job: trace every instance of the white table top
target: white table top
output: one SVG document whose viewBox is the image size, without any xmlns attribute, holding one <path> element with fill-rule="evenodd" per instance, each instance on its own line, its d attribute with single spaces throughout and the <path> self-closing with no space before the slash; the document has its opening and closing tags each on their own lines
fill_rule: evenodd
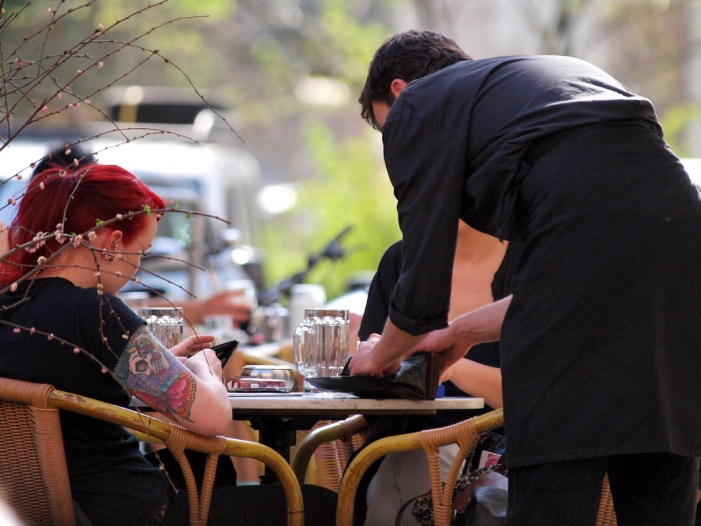
<svg viewBox="0 0 701 526">
<path fill-rule="evenodd" d="M 434 414 L 438 411 L 480 409 L 484 407 L 483 398 L 457 397 L 439 398 L 435 400 L 375 399 L 362 399 L 351 396 L 325 393 L 255 394 L 256 395 L 230 393 L 229 398 L 234 415 L 278 415 L 282 416 L 313 415 L 333 415 L 342 416 L 355 414 L 376 415 L 403 414 Z"/>
</svg>

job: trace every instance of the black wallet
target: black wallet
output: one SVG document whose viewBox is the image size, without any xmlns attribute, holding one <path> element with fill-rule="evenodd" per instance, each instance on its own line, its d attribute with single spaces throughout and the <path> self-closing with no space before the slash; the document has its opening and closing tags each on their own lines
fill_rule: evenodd
<svg viewBox="0 0 701 526">
<path fill-rule="evenodd" d="M 419 353 L 403 361 L 398 371 L 393 375 L 380 378 L 372 375 L 362 375 L 350 376 L 348 365 L 353 358 L 350 357 L 340 376 L 334 377 L 311 378 L 305 379 L 315 387 L 321 390 L 349 393 L 362 398 L 375 398 L 436 399 L 441 369 L 443 365 L 443 356 L 438 353 Z"/>
</svg>

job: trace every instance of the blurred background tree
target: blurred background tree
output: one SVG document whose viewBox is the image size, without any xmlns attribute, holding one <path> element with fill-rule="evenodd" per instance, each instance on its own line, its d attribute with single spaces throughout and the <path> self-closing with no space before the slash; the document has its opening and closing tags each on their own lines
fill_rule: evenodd
<svg viewBox="0 0 701 526">
<path fill-rule="evenodd" d="M 400 237 L 392 192 L 382 162 L 380 135 L 369 128 L 359 117 L 357 100 L 374 50 L 391 34 L 411 27 L 437 30 L 455 39 L 474 58 L 513 54 L 550 53 L 575 55 L 601 67 L 632 89 L 652 99 L 661 117 L 668 141 L 679 154 L 701 156 L 701 133 L 698 108 L 701 101 L 701 58 L 698 45 L 701 32 L 701 8 L 697 0 L 179 0 L 142 13 L 137 23 L 144 32 L 168 19 L 182 18 L 139 41 L 147 48 L 157 49 L 186 71 L 193 83 L 233 112 L 232 124 L 244 142 L 232 137 L 232 143 L 253 153 L 260 162 L 265 182 L 293 184 L 299 191 L 294 209 L 267 218 L 264 239 L 267 280 L 271 284 L 306 267 L 306 259 L 348 224 L 355 227 L 343 241 L 349 255 L 337 264 L 323 263 L 308 279 L 325 284 L 330 298 L 340 293 L 353 272 L 374 270 L 385 248 Z M 57 48 L 70 34 L 102 23 L 106 25 L 145 5 L 144 0 L 97 1 L 51 35 Z M 188 81 L 156 55 L 148 65 L 116 84 L 125 85 L 187 87 Z M 135 56 L 146 56 L 143 51 L 131 50 L 132 56 L 119 54 L 106 60 L 101 79 L 114 77 Z M 34 0 L 32 6 L 40 16 L 60 0 Z M 5 10 L 20 9 L 24 0 L 5 0 Z M 76 86 L 87 91 L 94 77 L 78 78 Z M 133 38 L 133 24 L 126 35 L 116 31 L 112 38 Z M 80 110 L 64 117 L 68 119 L 84 118 Z M 14 38 L 21 38 L 24 27 L 14 27 Z"/>
<path fill-rule="evenodd" d="M 235 110 L 234 126 L 245 142 L 236 146 L 250 150 L 261 162 L 265 181 L 295 183 L 300 190 L 296 208 L 267 220 L 263 238 L 267 281 L 270 285 L 305 268 L 308 256 L 317 251 L 347 225 L 354 227 L 343 241 L 348 255 L 338 263 L 322 262 L 307 280 L 325 285 L 329 299 L 342 293 L 348 280 L 355 272 L 375 269 L 385 248 L 400 238 L 392 192 L 379 152 L 379 136 L 359 120 L 356 99 L 364 82 L 368 64 L 376 48 L 392 33 L 388 26 L 397 0 L 310 0 L 306 1 L 254 0 L 189 2 L 168 3 L 169 17 L 208 13 L 209 18 L 179 22 L 177 32 L 145 38 L 145 42 L 178 62 L 199 87 L 215 88 L 226 105 Z M 148 70 L 148 76 L 137 81 L 147 85 L 184 85 L 166 65 Z M 139 0 L 129 0 L 102 6 L 101 17 L 123 17 Z M 144 18 L 144 28 L 155 22 Z"/>
<path fill-rule="evenodd" d="M 652 99 L 667 134 L 666 139 L 680 156 L 701 156 L 701 131 L 698 126 L 701 97 L 701 57 L 699 43 L 701 32 L 701 3 L 697 0 L 486 0 L 416 0 L 405 24 L 415 23 L 451 36 L 475 58 L 515 54 L 560 54 L 578 57 L 597 65 L 625 84 L 630 90 Z"/>
</svg>

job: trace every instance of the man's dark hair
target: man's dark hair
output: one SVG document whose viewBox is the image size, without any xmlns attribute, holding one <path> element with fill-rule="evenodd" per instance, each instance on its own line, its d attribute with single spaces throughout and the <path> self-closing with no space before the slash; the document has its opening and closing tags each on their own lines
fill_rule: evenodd
<svg viewBox="0 0 701 526">
<path fill-rule="evenodd" d="M 395 35 L 386 40 L 376 52 L 370 64 L 366 83 L 358 100 L 362 107 L 361 115 L 374 129 L 379 129 L 372 106 L 372 102 L 384 102 L 391 106 L 395 98 L 391 90 L 391 83 L 395 78 L 410 82 L 458 62 L 472 59 L 453 40 L 433 31 L 425 31 L 409 30 Z"/>
</svg>

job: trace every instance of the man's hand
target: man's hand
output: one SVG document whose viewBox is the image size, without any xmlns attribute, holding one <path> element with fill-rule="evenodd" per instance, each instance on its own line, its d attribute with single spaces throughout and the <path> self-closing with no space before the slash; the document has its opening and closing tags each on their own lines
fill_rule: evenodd
<svg viewBox="0 0 701 526">
<path fill-rule="evenodd" d="M 391 373 L 396 371 L 401 364 L 401 360 L 391 362 L 387 363 L 381 359 L 383 347 L 381 340 L 381 336 L 377 334 L 373 334 L 364 342 L 359 342 L 357 351 L 349 363 L 349 368 L 352 375 L 369 374 L 382 377 L 385 372 Z"/>
<path fill-rule="evenodd" d="M 415 349 L 442 353 L 444 357 L 444 363 L 443 372 L 445 373 L 447 369 L 466 355 L 472 346 L 479 343 L 499 341 L 503 321 L 513 296 L 509 296 L 496 302 L 489 304 L 467 313 L 451 321 L 448 328 L 433 332 Z"/>
<path fill-rule="evenodd" d="M 442 378 L 455 363 L 466 355 L 472 345 L 458 340 L 458 336 L 454 326 L 452 325 L 444 329 L 434 331 L 428 334 L 425 340 L 417 347 L 416 351 L 438 352 L 444 356 L 444 362 L 442 372 Z M 440 381 L 447 381 L 449 377 L 445 379 Z"/>
<path fill-rule="evenodd" d="M 445 361 L 443 366 L 439 381 L 442 384 L 452 379 L 457 369 L 457 363 L 455 363 L 447 367 L 445 367 Z"/>
<path fill-rule="evenodd" d="M 358 351 L 349 364 L 349 368 L 352 375 L 369 374 L 380 376 L 386 373 L 395 373 L 401 365 L 401 361 L 413 351 L 425 337 L 424 335 L 414 336 L 399 329 L 388 318 L 382 335 L 372 334 L 367 342 L 359 343 Z"/>
</svg>

